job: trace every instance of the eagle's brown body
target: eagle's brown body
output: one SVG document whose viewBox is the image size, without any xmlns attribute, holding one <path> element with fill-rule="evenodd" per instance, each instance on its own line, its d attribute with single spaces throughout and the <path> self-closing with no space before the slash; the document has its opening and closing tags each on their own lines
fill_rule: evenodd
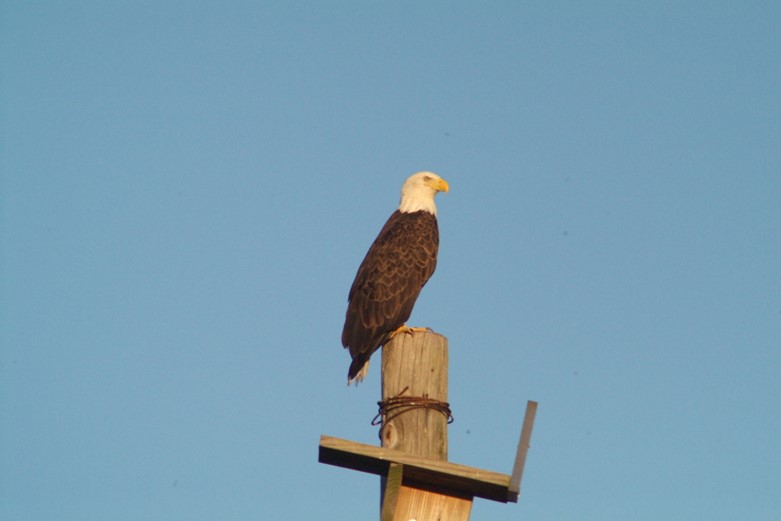
<svg viewBox="0 0 781 521">
<path fill-rule="evenodd" d="M 356 378 L 373 353 L 388 341 L 391 334 L 407 322 L 421 290 L 436 269 L 439 238 L 436 216 L 424 210 L 404 214 L 397 209 L 390 217 L 369 250 L 359 268 L 348 297 L 349 301 L 342 337 L 342 345 L 348 348 L 353 359 L 347 376 L 350 381 Z"/>
</svg>

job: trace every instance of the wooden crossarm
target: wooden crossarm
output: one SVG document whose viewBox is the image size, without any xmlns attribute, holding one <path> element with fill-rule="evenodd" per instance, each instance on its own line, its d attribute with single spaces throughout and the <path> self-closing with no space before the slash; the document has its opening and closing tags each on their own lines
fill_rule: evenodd
<svg viewBox="0 0 781 521">
<path fill-rule="evenodd" d="M 391 463 L 404 465 L 404 480 L 411 485 L 430 490 L 449 491 L 454 495 L 469 497 L 479 497 L 500 502 L 517 502 L 517 494 L 510 493 L 511 476 L 439 460 L 415 456 L 401 451 L 377 447 L 323 435 L 319 447 L 319 462 L 379 475 L 387 475 Z"/>
</svg>

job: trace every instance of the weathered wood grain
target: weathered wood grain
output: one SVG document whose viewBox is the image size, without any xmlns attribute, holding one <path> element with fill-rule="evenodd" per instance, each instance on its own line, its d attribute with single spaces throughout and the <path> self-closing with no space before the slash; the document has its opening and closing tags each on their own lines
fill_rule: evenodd
<svg viewBox="0 0 781 521">
<path fill-rule="evenodd" d="M 415 332 L 411 334 L 402 333 L 395 336 L 382 350 L 382 399 L 387 400 L 396 396 L 421 397 L 447 402 L 448 378 L 448 351 L 447 340 L 444 336 L 431 332 Z M 432 409 L 414 408 L 386 418 L 381 429 L 382 446 L 429 458 L 447 460 L 447 417 L 440 412 Z"/>
</svg>

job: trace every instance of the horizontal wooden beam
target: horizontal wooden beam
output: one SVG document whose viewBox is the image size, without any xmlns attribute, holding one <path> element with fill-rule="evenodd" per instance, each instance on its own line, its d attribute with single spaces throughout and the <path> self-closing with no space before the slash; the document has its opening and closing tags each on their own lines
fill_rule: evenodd
<svg viewBox="0 0 781 521">
<path fill-rule="evenodd" d="M 518 494 L 510 490 L 511 476 L 439 460 L 415 456 L 401 451 L 377 447 L 323 435 L 320 440 L 319 451 L 319 462 L 379 475 L 387 475 L 391 463 L 404 465 L 404 484 L 425 489 L 448 493 L 464 497 L 479 497 L 500 502 L 517 502 Z"/>
</svg>

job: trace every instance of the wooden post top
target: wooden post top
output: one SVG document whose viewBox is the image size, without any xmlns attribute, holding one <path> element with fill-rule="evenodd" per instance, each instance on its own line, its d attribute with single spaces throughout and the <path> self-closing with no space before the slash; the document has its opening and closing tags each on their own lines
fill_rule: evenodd
<svg viewBox="0 0 781 521">
<path fill-rule="evenodd" d="M 417 331 L 411 334 L 405 333 L 398 334 L 382 348 L 382 405 L 407 399 L 419 398 L 418 402 L 426 401 L 437 402 L 447 407 L 448 375 L 448 343 L 446 337 L 431 331 Z M 443 460 L 447 460 L 447 429 L 449 410 L 444 414 L 433 409 L 414 406 L 406 407 L 402 406 L 382 415 L 381 439 L 383 448 L 394 449 L 421 456 Z"/>
</svg>

